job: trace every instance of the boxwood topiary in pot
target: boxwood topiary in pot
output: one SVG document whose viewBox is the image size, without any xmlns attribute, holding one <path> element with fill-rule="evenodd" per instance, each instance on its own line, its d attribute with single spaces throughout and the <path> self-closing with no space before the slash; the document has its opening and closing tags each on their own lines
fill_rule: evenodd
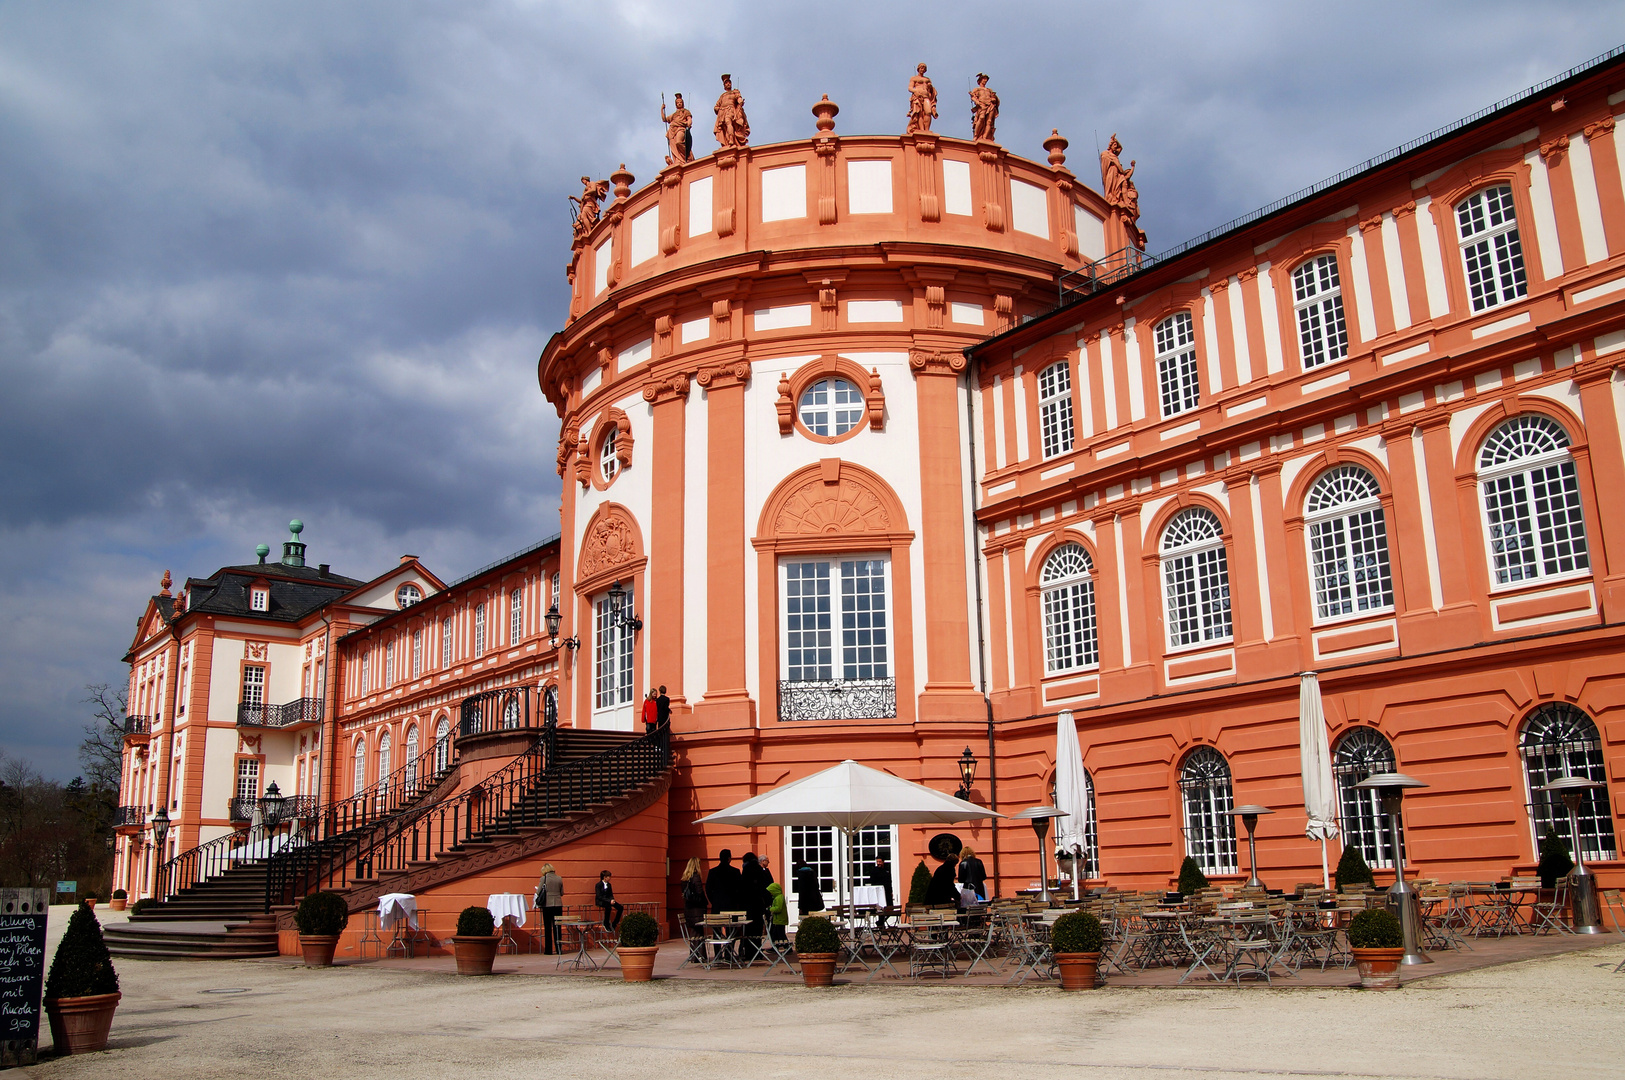
<svg viewBox="0 0 1625 1080">
<path fill-rule="evenodd" d="M 1362 988 L 1379 989 L 1399 989 L 1398 969 L 1404 954 L 1404 935 L 1399 919 L 1388 910 L 1379 908 L 1358 912 L 1350 922 L 1346 934 L 1360 975 Z"/>
<path fill-rule="evenodd" d="M 110 906 L 112 910 L 119 911 L 125 910 L 127 905 L 127 892 L 123 889 L 114 889 L 110 898 Z"/>
<path fill-rule="evenodd" d="M 1193 858 L 1188 855 L 1183 861 L 1179 872 L 1177 889 L 1182 895 L 1189 896 L 1201 890 L 1208 888 L 1210 883 Z"/>
<path fill-rule="evenodd" d="M 1104 929 L 1097 916 L 1083 911 L 1070 911 L 1056 920 L 1051 933 L 1051 946 L 1060 973 L 1062 990 L 1093 989 L 1096 983 L 1096 972 L 1099 956 L 1104 940 Z"/>
<path fill-rule="evenodd" d="M 633 912 L 625 917 L 620 924 L 618 953 L 624 982 L 642 982 L 651 980 L 660 936 L 660 925 L 654 917 L 644 912 Z"/>
<path fill-rule="evenodd" d="M 1549 830 L 1542 839 L 1537 873 L 1540 879 L 1542 888 L 1548 890 L 1554 889 L 1558 880 L 1568 875 L 1575 865 L 1567 846 L 1554 831 Z"/>
<path fill-rule="evenodd" d="M 44 998 L 54 1045 L 59 1054 L 85 1053 L 105 1049 L 114 1012 L 121 997 L 118 979 L 98 921 L 89 905 L 81 903 L 74 912 L 56 952 L 46 980 Z"/>
<path fill-rule="evenodd" d="M 1352 845 L 1345 845 L 1334 873 L 1334 883 L 1336 888 L 1340 890 L 1359 885 L 1370 887 L 1374 885 L 1374 875 L 1359 849 Z"/>
<path fill-rule="evenodd" d="M 929 889 L 932 874 L 922 859 L 918 863 L 912 874 L 907 903 L 912 904 L 923 904 Z"/>
<path fill-rule="evenodd" d="M 800 920 L 795 941 L 795 953 L 801 964 L 804 984 L 810 987 L 828 986 L 832 983 L 834 968 L 841 946 L 839 935 L 830 920 L 821 916 L 808 916 Z"/>
<path fill-rule="evenodd" d="M 499 943 L 495 933 L 495 919 L 487 907 L 472 905 L 460 911 L 453 940 L 453 949 L 458 975 L 490 975 Z"/>
<path fill-rule="evenodd" d="M 334 892 L 316 892 L 303 897 L 296 911 L 295 920 L 304 961 L 307 967 L 331 967 L 339 936 L 348 922 L 348 909 L 345 900 Z"/>
</svg>

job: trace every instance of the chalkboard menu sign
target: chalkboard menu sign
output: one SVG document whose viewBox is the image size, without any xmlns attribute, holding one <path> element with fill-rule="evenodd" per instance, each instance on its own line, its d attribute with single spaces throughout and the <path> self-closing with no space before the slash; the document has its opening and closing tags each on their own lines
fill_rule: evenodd
<svg viewBox="0 0 1625 1080">
<path fill-rule="evenodd" d="M 36 1058 L 44 972 L 49 893 L 46 889 L 0 889 L 0 1066 L 33 1064 Z"/>
</svg>

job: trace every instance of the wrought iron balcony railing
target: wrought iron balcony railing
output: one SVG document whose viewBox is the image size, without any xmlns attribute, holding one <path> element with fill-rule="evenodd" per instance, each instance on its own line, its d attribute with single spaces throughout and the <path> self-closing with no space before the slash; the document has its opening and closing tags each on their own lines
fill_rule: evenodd
<svg viewBox="0 0 1625 1080">
<path fill-rule="evenodd" d="M 529 729 L 539 727 L 546 718 L 556 725 L 556 713 L 537 709 L 538 686 L 514 686 L 491 690 L 471 695 L 462 701 L 458 736 L 462 737 L 502 730 Z"/>
<path fill-rule="evenodd" d="M 143 806 L 120 806 L 115 809 L 114 822 L 114 827 L 144 826 L 147 818 L 147 808 Z"/>
<path fill-rule="evenodd" d="M 896 717 L 896 689 L 895 678 L 878 679 L 853 679 L 803 682 L 793 681 L 779 681 L 778 716 L 780 721 L 884 719 Z"/>
<path fill-rule="evenodd" d="M 285 797 L 280 814 L 279 823 L 283 823 L 313 817 L 319 809 L 318 797 L 311 795 Z M 229 800 L 229 820 L 236 822 L 251 822 L 261 799 L 248 797 L 234 797 Z"/>
<path fill-rule="evenodd" d="M 126 716 L 121 726 L 122 734 L 126 736 L 150 734 L 152 726 L 152 717 L 146 716 Z"/>
<path fill-rule="evenodd" d="M 239 703 L 237 726 L 266 727 L 286 727 L 305 722 L 320 722 L 324 715 L 324 701 L 318 697 L 305 697 L 280 705 Z"/>
</svg>

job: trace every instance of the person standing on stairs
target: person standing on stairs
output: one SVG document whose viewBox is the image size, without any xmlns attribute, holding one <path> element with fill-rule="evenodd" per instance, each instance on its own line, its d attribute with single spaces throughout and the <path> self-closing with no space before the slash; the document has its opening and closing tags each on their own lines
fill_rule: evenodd
<svg viewBox="0 0 1625 1080">
<path fill-rule="evenodd" d="M 657 694 L 652 688 L 646 695 L 642 708 L 641 714 L 646 733 L 653 731 L 658 721 L 658 705 L 656 700 Z"/>
</svg>

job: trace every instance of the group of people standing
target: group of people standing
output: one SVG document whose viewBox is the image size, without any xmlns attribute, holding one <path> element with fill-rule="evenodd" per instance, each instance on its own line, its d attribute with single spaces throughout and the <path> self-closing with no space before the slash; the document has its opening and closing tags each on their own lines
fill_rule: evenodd
<svg viewBox="0 0 1625 1080">
<path fill-rule="evenodd" d="M 646 732 L 669 723 L 671 712 L 671 702 L 665 685 L 660 685 L 657 690 L 651 689 L 647 692 L 642 709 L 642 718 Z"/>
<path fill-rule="evenodd" d="M 684 907 L 684 917 L 689 933 L 691 951 L 697 956 L 704 947 L 703 917 L 707 914 L 742 911 L 747 915 L 743 945 L 746 962 L 755 958 L 764 931 L 771 934 L 774 941 L 784 943 L 787 939 L 788 911 L 783 888 L 774 880 L 767 857 L 749 851 L 741 857 L 739 866 L 734 866 L 731 849 L 722 849 L 716 865 L 706 872 L 699 857 L 689 859 L 680 880 Z"/>
<path fill-rule="evenodd" d="M 542 865 L 534 897 L 534 906 L 541 911 L 543 924 L 543 952 L 550 955 L 560 952 L 560 933 L 557 921 L 564 912 L 564 883 L 553 864 L 549 862 Z M 612 883 L 612 873 L 608 870 L 601 870 L 594 888 L 594 903 L 601 910 L 603 926 L 611 930 L 617 929 L 624 913 L 624 906 L 616 900 Z"/>
<path fill-rule="evenodd" d="M 932 877 L 923 902 L 932 906 L 954 904 L 963 907 L 968 899 L 967 893 L 974 896 L 977 902 L 985 902 L 988 898 L 986 868 L 971 847 L 965 847 L 957 854 L 946 852 Z"/>
</svg>

